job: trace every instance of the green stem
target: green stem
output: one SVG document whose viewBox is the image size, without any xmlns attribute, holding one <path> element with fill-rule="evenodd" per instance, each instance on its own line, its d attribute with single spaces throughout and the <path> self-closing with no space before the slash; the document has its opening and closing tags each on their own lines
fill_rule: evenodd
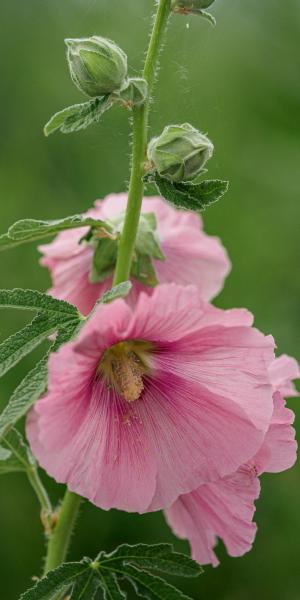
<svg viewBox="0 0 300 600">
<path fill-rule="evenodd" d="M 49 515 L 49 518 L 52 514 L 52 508 L 51 503 L 46 490 L 43 485 L 41 481 L 36 467 L 32 467 L 27 469 L 27 475 L 30 483 L 35 492 L 38 499 L 40 503 L 42 511 L 45 515 Z"/>
<path fill-rule="evenodd" d="M 57 523 L 53 532 L 49 540 L 44 572 L 44 574 L 60 565 L 65 559 L 69 545 L 71 536 L 78 512 L 81 501 L 81 497 L 67 490 L 61 506 L 59 512 Z"/>
<path fill-rule="evenodd" d="M 160 47 L 170 12 L 171 0 L 160 0 L 157 11 L 151 35 L 145 62 L 143 75 L 148 84 L 148 98 L 144 105 L 133 109 L 133 135 L 132 154 L 131 173 L 126 214 L 124 225 L 119 245 L 118 255 L 114 279 L 114 285 L 118 284 L 129 279 L 132 260 L 138 228 L 144 190 L 143 179 L 147 145 L 147 136 L 150 102 L 151 95 L 154 83 Z"/>
</svg>

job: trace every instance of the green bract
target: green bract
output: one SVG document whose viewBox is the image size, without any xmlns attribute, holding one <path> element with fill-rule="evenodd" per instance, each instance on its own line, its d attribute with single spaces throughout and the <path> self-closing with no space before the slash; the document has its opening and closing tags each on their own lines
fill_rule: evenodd
<svg viewBox="0 0 300 600">
<path fill-rule="evenodd" d="M 184 11 L 191 12 L 194 10 L 199 10 L 207 8 L 212 4 L 213 4 L 214 0 L 173 0 L 172 3 L 172 9 L 176 12 Z"/>
<path fill-rule="evenodd" d="M 173 182 L 179 182 L 193 180 L 201 173 L 206 162 L 211 158 L 214 148 L 212 143 L 207 136 L 203 134 L 186 122 L 185 124 L 179 125 L 170 125 L 165 128 L 160 136 L 151 140 L 148 147 L 148 158 L 150 162 L 151 168 L 161 176 L 166 178 Z"/>
<path fill-rule="evenodd" d="M 131 108 L 136 105 L 140 105 L 144 103 L 147 97 L 148 88 L 146 80 L 142 78 L 129 78 L 125 85 L 119 93 L 120 98 L 124 104 L 127 108 Z"/>
<path fill-rule="evenodd" d="M 157 225 L 154 213 L 141 214 L 135 245 L 133 258 L 130 272 L 131 276 L 140 281 L 146 285 L 153 287 L 158 284 L 153 260 L 159 260 L 163 261 L 165 258 L 161 248 L 157 231 Z M 109 223 L 110 233 L 98 228 L 91 228 L 87 235 L 82 238 L 81 243 L 89 243 L 93 248 L 93 256 L 92 267 L 89 276 L 90 283 L 95 283 L 105 281 L 108 277 L 112 276 L 116 265 L 117 255 L 120 237 L 124 222 L 124 214 L 121 214 Z"/>
<path fill-rule="evenodd" d="M 97 36 L 93 36 L 89 38 L 71 39 L 64 40 L 67 46 L 67 57 L 72 79 L 76 86 L 84 93 L 91 97 L 107 95 L 119 90 L 124 84 L 127 74 L 127 56 L 114 42 L 108 39 Z"/>
</svg>

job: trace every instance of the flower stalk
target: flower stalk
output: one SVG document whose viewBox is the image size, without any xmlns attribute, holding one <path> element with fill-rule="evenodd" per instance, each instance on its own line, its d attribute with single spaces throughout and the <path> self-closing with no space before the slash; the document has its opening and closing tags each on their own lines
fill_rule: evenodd
<svg viewBox="0 0 300 600">
<path fill-rule="evenodd" d="M 133 133 L 132 154 L 131 173 L 128 197 L 128 201 L 124 225 L 120 241 L 114 280 L 114 285 L 118 284 L 129 279 L 131 265 L 141 210 L 144 188 L 143 180 L 144 170 L 144 163 L 146 158 L 147 142 L 147 135 L 151 97 L 155 78 L 160 48 L 170 12 L 171 0 L 160 0 L 158 6 L 147 53 L 144 67 L 143 76 L 148 85 L 148 97 L 143 105 L 134 107 L 133 112 Z"/>
<path fill-rule="evenodd" d="M 61 506 L 58 513 L 57 523 L 49 540 L 44 570 L 44 574 L 46 574 L 60 565 L 65 559 L 69 545 L 73 529 L 82 498 L 66 489 L 66 492 Z"/>
<path fill-rule="evenodd" d="M 148 85 L 148 96 L 144 104 L 133 108 L 133 133 L 131 171 L 127 206 L 124 224 L 119 246 L 114 281 L 114 285 L 126 281 L 129 277 L 139 222 L 144 189 L 143 179 L 147 145 L 147 134 L 151 94 L 153 87 L 161 43 L 170 12 L 171 0 L 159 0 L 158 5 L 145 62 L 143 76 Z M 49 540 L 44 570 L 44 574 L 60 565 L 65 559 L 73 529 L 81 502 L 81 497 L 67 490 L 58 515 L 57 523 Z"/>
</svg>

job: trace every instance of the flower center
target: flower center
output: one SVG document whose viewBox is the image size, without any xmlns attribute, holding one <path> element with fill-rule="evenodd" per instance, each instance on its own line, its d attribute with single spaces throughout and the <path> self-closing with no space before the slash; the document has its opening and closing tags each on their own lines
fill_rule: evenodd
<svg viewBox="0 0 300 600">
<path fill-rule="evenodd" d="M 149 361 L 152 345 L 148 342 L 137 340 L 130 340 L 116 344 L 105 351 L 97 370 L 97 375 L 104 377 L 107 382 L 108 386 L 114 388 L 120 396 L 130 403 L 139 399 L 144 389 L 143 376 L 150 371 Z"/>
</svg>

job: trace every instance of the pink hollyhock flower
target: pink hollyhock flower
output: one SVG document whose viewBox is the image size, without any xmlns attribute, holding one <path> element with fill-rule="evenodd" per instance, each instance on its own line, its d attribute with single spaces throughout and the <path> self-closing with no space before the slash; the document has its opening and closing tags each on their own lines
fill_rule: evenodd
<svg viewBox="0 0 300 600">
<path fill-rule="evenodd" d="M 225 278 L 230 270 L 230 262 L 225 250 L 217 238 L 206 235 L 202 229 L 202 222 L 199 216 L 185 211 L 177 211 L 158 197 L 148 197 L 143 200 L 142 213 L 155 213 L 157 220 L 158 234 L 165 261 L 153 260 L 159 283 L 177 283 L 183 285 L 196 284 L 199 288 L 203 299 L 209 300 L 220 292 Z M 44 255 L 40 262 L 51 271 L 53 283 L 50 293 L 55 297 L 66 300 L 76 305 L 85 316 L 90 312 L 98 298 L 111 287 L 112 282 L 111 277 L 100 283 L 90 283 L 89 278 L 92 263 L 93 251 L 92 246 L 77 243 L 87 233 L 88 227 L 65 231 L 58 235 L 52 243 L 39 247 Z M 127 194 L 112 194 L 102 201 L 97 201 L 94 207 L 86 213 L 92 217 L 108 220 L 125 211 L 127 200 Z M 151 293 L 153 289 L 133 280 L 135 291 L 146 290 Z"/>
<path fill-rule="evenodd" d="M 265 472 L 279 472 L 290 468 L 296 460 L 297 445 L 295 441 L 295 431 L 291 425 L 294 420 L 294 413 L 286 408 L 283 394 L 296 397 L 297 393 L 291 379 L 300 378 L 300 372 L 296 361 L 289 357 L 283 356 L 274 360 L 268 369 L 273 387 L 273 397 L 274 405 L 272 419 L 262 445 L 257 454 L 234 473 L 216 482 L 203 485 L 191 493 L 181 496 L 166 512 L 166 518 L 177 536 L 188 539 L 191 545 L 194 559 L 203 564 L 211 563 L 217 567 L 218 560 L 213 550 L 219 536 L 223 541 L 230 556 L 240 556 L 250 550 L 256 533 L 256 526 L 252 521 L 255 510 L 254 501 L 259 497 L 260 485 L 258 476 Z"/>
<path fill-rule="evenodd" d="M 104 509 L 117 508 L 129 511 L 144 512 L 170 506 L 181 494 L 187 493 L 205 483 L 216 481 L 234 472 L 254 456 L 261 446 L 271 421 L 273 408 L 272 388 L 269 383 L 268 368 L 273 360 L 273 339 L 252 328 L 252 316 L 245 310 L 219 310 L 201 301 L 196 286 L 158 285 L 151 296 L 141 292 L 134 309 L 123 300 L 116 300 L 108 305 L 99 305 L 82 329 L 78 339 L 65 345 L 50 357 L 48 393 L 36 403 L 28 418 L 27 433 L 32 449 L 40 464 L 59 482 L 67 483 L 71 490 L 88 498 L 91 502 Z"/>
</svg>

